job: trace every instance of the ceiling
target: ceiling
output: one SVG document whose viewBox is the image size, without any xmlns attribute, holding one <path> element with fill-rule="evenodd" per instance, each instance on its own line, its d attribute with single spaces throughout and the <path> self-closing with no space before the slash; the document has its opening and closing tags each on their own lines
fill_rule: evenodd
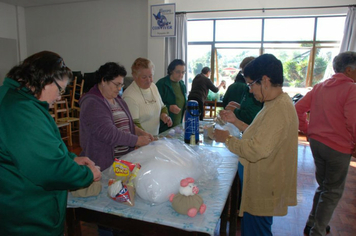
<svg viewBox="0 0 356 236">
<path fill-rule="evenodd" d="M 83 2 L 94 1 L 98 1 L 96 0 L 0 0 L 0 2 L 23 7 L 34 7 L 41 6 L 54 5 L 70 3 Z"/>
</svg>

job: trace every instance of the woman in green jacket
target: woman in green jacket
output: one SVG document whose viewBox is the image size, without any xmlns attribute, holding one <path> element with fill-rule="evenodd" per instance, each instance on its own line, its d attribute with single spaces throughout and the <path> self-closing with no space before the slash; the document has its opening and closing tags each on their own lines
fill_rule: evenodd
<svg viewBox="0 0 356 236">
<path fill-rule="evenodd" d="M 172 119 L 173 123 L 172 127 L 176 126 L 182 122 L 186 104 L 186 86 L 182 80 L 185 73 L 185 62 L 179 59 L 174 59 L 169 65 L 167 71 L 168 75 L 165 77 L 160 79 L 156 84 L 156 85 L 161 96 L 163 102 L 169 110 L 169 115 Z M 169 128 L 167 124 L 166 124 L 161 121 L 160 126 L 159 133 L 163 132 Z"/>
<path fill-rule="evenodd" d="M 60 99 L 72 74 L 71 70 L 65 65 L 63 59 L 55 53 L 44 51 L 33 55 L 26 59 L 18 66 L 12 68 L 5 79 L 4 84 L 0 88 L 0 210 L 0 235 L 64 235 L 64 224 L 67 201 L 67 190 L 72 190 L 88 186 L 94 181 L 100 180 L 101 174 L 92 161 L 86 157 L 77 157 L 72 153 L 68 152 L 67 148 L 62 139 L 56 124 L 48 111 L 49 107 L 56 101 Z"/>
</svg>

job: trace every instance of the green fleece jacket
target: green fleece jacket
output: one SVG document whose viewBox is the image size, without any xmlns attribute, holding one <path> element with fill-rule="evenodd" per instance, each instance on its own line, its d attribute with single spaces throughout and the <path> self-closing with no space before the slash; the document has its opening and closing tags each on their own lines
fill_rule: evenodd
<svg viewBox="0 0 356 236">
<path fill-rule="evenodd" d="M 240 120 L 247 124 L 251 124 L 254 118 L 257 114 L 262 108 L 264 104 L 260 102 L 255 99 L 253 94 L 249 92 L 249 89 L 247 85 L 243 83 L 237 82 L 229 86 L 228 90 L 225 95 L 223 100 L 224 108 L 227 106 L 230 101 L 234 101 L 238 103 L 240 103 L 240 108 L 236 108 L 234 111 L 235 116 Z"/>
<path fill-rule="evenodd" d="M 19 89 L 19 84 L 14 80 L 6 78 L 3 86 L 0 87 L 0 197 L 0 229 L 1 235 L 63 235 L 67 200 L 67 190 L 89 186 L 93 180 L 93 175 L 88 167 L 78 165 L 74 160 L 75 154 L 68 152 L 66 146 L 62 140 L 56 124 L 48 111 L 49 103 L 40 101 L 28 92 L 26 88 Z"/>
<path fill-rule="evenodd" d="M 170 76 L 168 75 L 165 77 L 160 79 L 156 84 L 157 87 L 163 102 L 169 110 L 169 106 L 172 105 L 176 105 L 176 96 L 174 93 L 171 83 Z M 179 83 L 181 89 L 184 97 L 185 103 L 186 104 L 186 87 L 182 79 Z M 169 127 L 161 121 L 160 122 L 160 127 L 159 131 L 160 133 L 165 131 L 169 129 Z M 175 114 L 169 111 L 169 115 L 172 119 L 173 121 Z M 182 113 L 183 115 L 186 108 L 185 104 L 182 109 Z"/>
</svg>

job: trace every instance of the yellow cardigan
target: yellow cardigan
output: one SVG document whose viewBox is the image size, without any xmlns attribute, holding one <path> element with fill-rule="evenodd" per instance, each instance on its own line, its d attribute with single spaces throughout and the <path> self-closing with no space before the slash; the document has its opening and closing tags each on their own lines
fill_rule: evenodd
<svg viewBox="0 0 356 236">
<path fill-rule="evenodd" d="M 298 136 L 298 118 L 293 104 L 288 94 L 284 93 L 273 100 L 264 103 L 264 106 L 244 133 L 241 140 L 232 137 L 228 143 L 228 149 L 239 156 L 239 160 L 244 167 L 243 187 L 240 211 L 240 216 L 242 216 L 244 211 L 256 216 L 282 216 L 287 214 L 288 206 L 293 206 L 297 204 L 297 180 Z"/>
</svg>

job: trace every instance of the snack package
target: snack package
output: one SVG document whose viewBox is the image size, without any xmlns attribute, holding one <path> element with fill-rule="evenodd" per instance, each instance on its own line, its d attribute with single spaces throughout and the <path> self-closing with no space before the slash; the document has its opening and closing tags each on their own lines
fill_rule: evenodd
<svg viewBox="0 0 356 236">
<path fill-rule="evenodd" d="M 124 160 L 120 160 L 115 158 L 115 160 L 112 166 L 113 170 L 114 173 L 116 177 L 114 178 L 117 180 L 122 180 L 123 183 L 127 183 L 129 180 L 131 176 L 132 172 L 137 165 L 139 166 L 139 164 L 137 163 L 132 163 Z"/>
<path fill-rule="evenodd" d="M 123 184 L 121 180 L 110 179 L 108 183 L 108 193 L 109 197 L 118 202 L 120 202 L 130 206 L 134 206 L 134 196 L 135 194 L 134 187 L 130 185 L 127 185 Z"/>
<path fill-rule="evenodd" d="M 135 194 L 134 181 L 141 167 L 140 163 L 133 163 L 128 161 L 116 159 L 115 160 L 110 170 L 111 173 L 110 176 L 114 176 L 115 179 L 109 179 L 108 186 L 108 193 L 109 197 L 118 202 L 126 204 L 130 206 L 134 206 L 134 198 Z"/>
</svg>

